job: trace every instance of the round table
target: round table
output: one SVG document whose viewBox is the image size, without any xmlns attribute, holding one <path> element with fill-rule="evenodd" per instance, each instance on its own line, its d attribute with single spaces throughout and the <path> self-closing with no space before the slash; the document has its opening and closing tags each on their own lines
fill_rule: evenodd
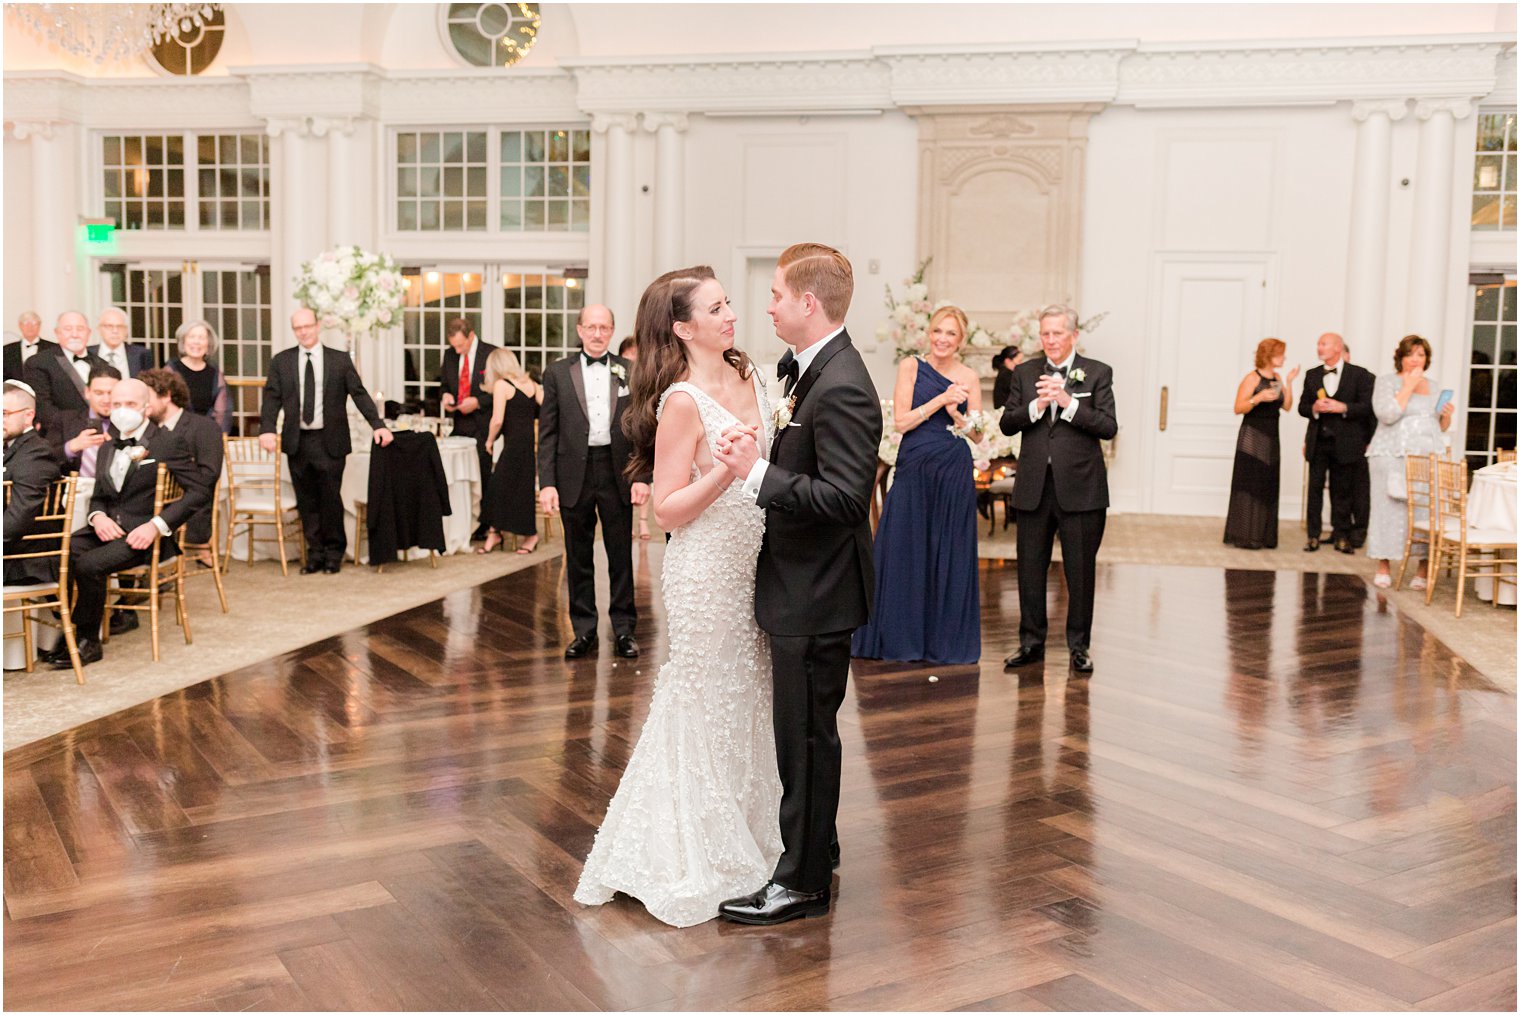
<svg viewBox="0 0 1520 1015">
<path fill-rule="evenodd" d="M 1513 461 L 1488 466 L 1474 472 L 1468 496 L 1467 519 L 1470 529 L 1495 529 L 1514 534 L 1517 530 L 1520 514 L 1517 510 L 1517 480 L 1520 476 Z M 1498 603 L 1505 605 L 1516 605 L 1516 585 L 1511 582 L 1499 582 Z M 1488 602 L 1494 599 L 1494 578 L 1480 578 L 1475 582 L 1478 598 Z"/>
</svg>

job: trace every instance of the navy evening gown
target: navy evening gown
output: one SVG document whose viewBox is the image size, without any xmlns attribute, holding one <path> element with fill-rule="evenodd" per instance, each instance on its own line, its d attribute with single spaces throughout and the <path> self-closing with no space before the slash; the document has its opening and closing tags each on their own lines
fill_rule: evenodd
<svg viewBox="0 0 1520 1015">
<path fill-rule="evenodd" d="M 888 491 L 875 540 L 875 608 L 870 621 L 853 635 L 852 652 L 854 657 L 953 664 L 976 663 L 980 656 L 980 630 L 975 487 L 971 451 L 964 439 L 948 430 L 953 421 L 943 407 L 902 437 L 893 485 Z M 914 408 L 934 399 L 953 383 L 920 359 L 912 399 Z"/>
</svg>

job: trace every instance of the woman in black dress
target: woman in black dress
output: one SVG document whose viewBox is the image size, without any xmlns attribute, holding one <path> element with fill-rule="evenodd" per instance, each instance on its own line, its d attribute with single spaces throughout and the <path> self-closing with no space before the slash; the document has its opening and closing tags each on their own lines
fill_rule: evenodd
<svg viewBox="0 0 1520 1015">
<path fill-rule="evenodd" d="M 190 411 L 214 419 L 224 434 L 230 433 L 232 420 L 230 393 L 219 370 L 210 360 L 217 347 L 217 336 L 209 322 L 202 320 L 184 322 L 176 331 L 178 357 L 169 360 L 167 366 L 184 378 L 190 393 Z"/>
<path fill-rule="evenodd" d="M 542 398 L 542 389 L 529 377 L 512 351 L 500 347 L 491 353 L 486 362 L 485 381 L 494 400 L 486 447 L 493 448 L 498 437 L 503 438 L 503 447 L 485 487 L 481 508 L 481 522 L 489 527 L 486 542 L 476 553 L 487 553 L 504 543 L 504 532 L 526 537 L 516 549 L 519 554 L 532 553 L 538 544 L 535 480 L 537 470 L 534 443 L 534 425 Z"/>
<path fill-rule="evenodd" d="M 1296 365 L 1284 380 L 1278 372 L 1284 361 L 1286 343 L 1272 337 L 1260 341 L 1255 354 L 1255 368 L 1241 380 L 1234 402 L 1234 413 L 1243 416 L 1237 442 L 1224 537 L 1224 542 L 1244 549 L 1275 548 L 1277 544 L 1280 471 L 1279 413 L 1294 405 L 1291 384 L 1300 371 Z"/>
</svg>

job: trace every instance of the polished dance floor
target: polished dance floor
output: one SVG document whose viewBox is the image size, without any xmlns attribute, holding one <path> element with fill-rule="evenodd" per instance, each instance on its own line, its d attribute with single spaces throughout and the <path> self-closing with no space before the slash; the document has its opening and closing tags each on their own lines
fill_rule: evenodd
<svg viewBox="0 0 1520 1015">
<path fill-rule="evenodd" d="M 649 596 L 661 547 L 640 549 L 643 660 L 566 661 L 560 563 L 546 563 L 6 754 L 4 997 L 7 1008 L 628 1009 L 1512 1009 L 1516 1002 L 1516 703 L 1353 576 L 1100 565 L 1094 677 L 1070 679 L 1058 645 L 1042 674 L 1004 675 L 999 659 L 1017 644 L 1014 567 L 982 561 L 984 658 L 981 669 L 857 665 L 841 719 L 846 754 L 834 914 L 770 929 L 711 923 L 678 932 L 653 921 L 630 899 L 587 910 L 570 899 L 584 857 L 642 720 L 665 626 Z M 1062 629 L 1061 578 L 1052 572 L 1053 630 Z"/>
</svg>

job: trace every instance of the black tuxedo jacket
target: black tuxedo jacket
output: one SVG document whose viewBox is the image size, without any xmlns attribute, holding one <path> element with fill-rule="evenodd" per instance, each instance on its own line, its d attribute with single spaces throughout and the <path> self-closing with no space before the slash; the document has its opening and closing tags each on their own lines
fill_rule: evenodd
<svg viewBox="0 0 1520 1015">
<path fill-rule="evenodd" d="M 281 408 L 285 410 L 284 422 L 280 430 L 283 451 L 288 455 L 296 454 L 303 439 L 318 438 L 328 454 L 334 457 L 345 457 L 351 453 L 351 440 L 346 407 L 350 397 L 370 426 L 378 430 L 384 425 L 348 354 L 323 346 L 323 376 L 322 380 L 323 428 L 315 431 L 302 431 L 300 425 L 300 395 L 303 378 L 299 375 L 301 346 L 281 350 L 272 360 L 263 393 L 261 417 L 261 432 L 274 432 Z"/>
<path fill-rule="evenodd" d="M 454 433 L 465 436 L 477 436 L 482 438 L 487 434 L 493 409 L 493 399 L 485 380 L 486 360 L 497 347 L 478 340 L 471 378 L 471 395 L 479 400 L 479 407 L 472 413 L 467 414 L 456 411 L 449 413 L 454 422 Z M 444 352 L 439 381 L 441 392 L 451 395 L 457 404 L 459 393 L 460 356 L 450 346 Z"/>
<path fill-rule="evenodd" d="M 152 353 L 148 348 L 142 345 L 133 343 L 125 343 L 124 348 L 129 369 L 128 376 L 135 378 L 144 370 L 153 368 Z M 100 357 L 100 344 L 95 344 L 87 347 L 87 354 Z"/>
<path fill-rule="evenodd" d="M 1298 407 L 1299 414 L 1309 420 L 1305 443 L 1305 459 L 1313 459 L 1321 443 L 1328 442 L 1333 448 L 1333 460 L 1340 465 L 1362 459 L 1377 424 L 1372 408 L 1372 396 L 1375 380 L 1370 371 L 1342 360 L 1340 367 L 1341 376 L 1333 399 L 1346 403 L 1347 413 L 1322 414 L 1319 419 L 1314 419 L 1313 406 L 1324 383 L 1325 368 L 1322 363 L 1306 373 Z"/>
<path fill-rule="evenodd" d="M 162 517 L 171 530 L 179 528 L 185 521 L 210 502 L 211 488 L 206 481 L 205 472 L 192 458 L 181 436 L 149 422 L 140 441 L 147 453 L 128 467 L 119 489 L 112 481 L 112 463 L 118 452 L 113 443 L 102 445 L 98 454 L 94 489 L 85 522 L 96 512 L 104 512 L 127 532 L 152 519 L 156 485 L 156 466 L 162 461 L 184 489 L 184 496 L 164 509 Z M 176 540 L 166 539 L 161 542 L 161 557 L 168 557 L 178 552 Z"/>
<path fill-rule="evenodd" d="M 208 490 L 214 489 L 223 471 L 224 451 L 223 434 L 216 422 L 210 417 L 197 414 L 187 408 L 183 410 L 172 433 L 179 438 L 202 475 L 202 480 Z"/>
<path fill-rule="evenodd" d="M 577 503 L 583 490 L 589 456 L 589 421 L 584 379 L 580 365 L 580 351 L 549 365 L 543 376 L 543 402 L 539 412 L 539 478 L 541 487 L 555 487 L 558 491 L 562 508 Z M 626 382 L 609 370 L 612 403 L 610 448 L 621 498 L 631 504 L 630 483 L 625 471 L 633 449 L 621 426 L 623 412 L 628 401 Z M 619 365 L 631 377 L 631 364 L 617 355 L 610 355 L 609 366 Z M 641 476 L 638 481 L 649 483 L 653 477 Z"/>
<path fill-rule="evenodd" d="M 9 560 L 13 554 L 39 552 L 48 548 L 42 540 L 22 541 L 24 537 L 33 529 L 50 484 L 60 477 L 60 464 L 45 439 L 35 431 L 27 431 L 5 444 L 3 453 L 4 479 L 11 484 L 9 498 L 5 505 L 3 523 L 4 541 L 3 545 L 5 581 L 8 585 L 22 578 L 43 582 L 56 581 L 56 561 L 47 559 Z"/>
<path fill-rule="evenodd" d="M 35 390 L 37 401 L 36 416 L 46 430 L 59 413 L 64 411 L 87 412 L 89 408 L 84 394 L 86 385 L 64 351 L 60 350 L 56 355 L 34 355 L 26 364 L 23 372 L 25 381 Z M 91 369 L 104 363 L 86 350 L 85 354 L 88 358 Z"/>
<path fill-rule="evenodd" d="M 1048 410 L 1036 421 L 1029 420 L 1029 405 L 1037 400 L 1036 382 L 1046 370 L 1047 359 L 1041 355 L 1014 368 L 1010 394 L 999 423 L 1003 434 L 1022 433 L 1014 490 L 1015 510 L 1034 510 L 1039 507 L 1047 472 L 1052 472 L 1058 507 L 1067 512 L 1107 509 L 1109 502 L 1106 468 L 1099 440 L 1113 438 L 1118 430 L 1110 366 L 1077 354 L 1070 369 L 1085 374 L 1079 382 L 1068 379 L 1067 390 L 1077 397 L 1078 408 L 1070 423 L 1060 417 L 1051 425 Z"/>
<path fill-rule="evenodd" d="M 22 343 L 18 341 L 5 344 L 3 348 L 3 376 L 6 379 L 25 380 L 22 358 Z M 37 356 L 46 355 L 56 355 L 60 348 L 57 343 L 46 339 L 39 339 Z"/>
<path fill-rule="evenodd" d="M 757 500 L 766 513 L 766 529 L 756 569 L 755 615 L 759 626 L 768 633 L 785 636 L 816 635 L 853 630 L 866 622 L 873 606 L 874 568 L 869 513 L 883 423 L 880 401 L 864 362 L 845 331 L 825 344 L 795 384 L 791 425 L 777 432 Z"/>
</svg>

